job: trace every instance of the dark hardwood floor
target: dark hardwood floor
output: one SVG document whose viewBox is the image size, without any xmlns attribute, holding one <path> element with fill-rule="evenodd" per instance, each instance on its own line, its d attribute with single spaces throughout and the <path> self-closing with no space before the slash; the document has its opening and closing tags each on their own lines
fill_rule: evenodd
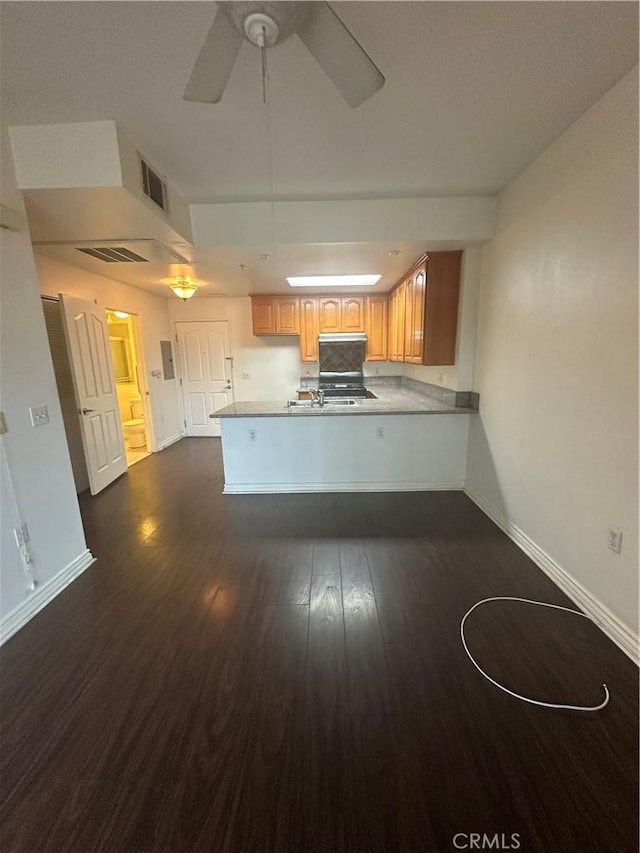
<svg viewBox="0 0 640 853">
<path fill-rule="evenodd" d="M 217 853 L 414 853 L 481 848 L 470 833 L 487 834 L 491 848 L 527 851 L 617 853 L 637 850 L 638 676 L 634 666 L 588 619 L 516 603 L 492 603 L 474 612 L 468 622 L 467 638 L 481 666 L 518 692 L 550 701 L 596 705 L 605 681 L 612 693 L 609 706 L 597 713 L 546 710 L 512 699 L 482 678 L 467 658 L 460 642 L 459 621 L 470 606 L 483 597 L 511 595 L 573 605 L 463 493 L 428 493 L 223 496 L 220 445 L 216 439 L 189 439 L 143 461 L 98 497 L 80 499 L 88 545 L 99 560 L 5 645 L 0 653 L 2 710 L 0 850 L 4 853 L 182 851 Z"/>
</svg>

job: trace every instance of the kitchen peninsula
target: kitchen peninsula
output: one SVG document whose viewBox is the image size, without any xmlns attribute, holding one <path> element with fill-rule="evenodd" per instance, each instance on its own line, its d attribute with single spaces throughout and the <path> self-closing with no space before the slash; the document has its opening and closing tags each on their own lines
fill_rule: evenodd
<svg viewBox="0 0 640 853">
<path fill-rule="evenodd" d="M 399 377 L 385 377 L 385 381 L 369 382 L 376 399 L 363 399 L 351 404 L 331 403 L 300 406 L 293 401 L 238 402 L 214 413 L 222 425 L 222 443 L 226 493 L 252 494 L 256 493 L 348 491 L 414 491 L 461 488 L 464 480 L 469 419 L 478 409 L 478 397 L 471 392 L 458 392 Z"/>
</svg>

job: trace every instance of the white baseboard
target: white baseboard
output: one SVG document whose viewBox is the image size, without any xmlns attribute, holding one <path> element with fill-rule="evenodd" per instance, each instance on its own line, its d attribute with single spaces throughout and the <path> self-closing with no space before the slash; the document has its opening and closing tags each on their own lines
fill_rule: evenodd
<svg viewBox="0 0 640 853">
<path fill-rule="evenodd" d="M 509 521 L 505 515 L 482 494 L 466 487 L 464 491 L 473 502 L 503 530 L 540 569 L 555 582 L 560 589 L 597 624 L 611 640 L 637 664 L 640 663 L 640 638 L 601 602 L 531 539 L 516 525 Z"/>
<path fill-rule="evenodd" d="M 449 483 L 411 483 L 391 482 L 369 483 L 356 482 L 350 483 L 340 482 L 336 483 L 304 483 L 300 484 L 284 483 L 255 483 L 225 484 L 224 494 L 259 494 L 296 493 L 359 492 L 442 491 L 463 490 L 463 482 Z"/>
<path fill-rule="evenodd" d="M 184 437 L 182 433 L 178 433 L 164 440 L 158 444 L 158 451 L 162 451 L 171 445 L 179 441 Z"/>
<path fill-rule="evenodd" d="M 0 623 L 0 645 L 2 644 L 17 632 L 78 576 L 96 560 L 88 549 L 87 549 L 57 574 L 35 590 L 27 598 L 4 617 Z"/>
</svg>

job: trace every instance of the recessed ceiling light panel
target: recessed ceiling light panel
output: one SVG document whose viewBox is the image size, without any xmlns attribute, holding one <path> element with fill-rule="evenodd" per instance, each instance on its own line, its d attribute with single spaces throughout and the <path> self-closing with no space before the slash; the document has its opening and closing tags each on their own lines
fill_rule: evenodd
<svg viewBox="0 0 640 853">
<path fill-rule="evenodd" d="M 310 276 L 287 277 L 286 279 L 289 285 L 293 287 L 335 287 L 373 286 L 380 280 L 381 275 L 372 274 L 370 275 L 332 275 Z"/>
</svg>

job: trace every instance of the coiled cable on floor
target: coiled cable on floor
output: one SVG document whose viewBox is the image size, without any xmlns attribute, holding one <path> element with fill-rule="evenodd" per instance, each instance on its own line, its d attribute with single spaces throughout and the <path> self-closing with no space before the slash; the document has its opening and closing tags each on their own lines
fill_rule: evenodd
<svg viewBox="0 0 640 853">
<path fill-rule="evenodd" d="M 510 690 L 496 681 L 481 668 L 472 655 L 465 640 L 464 628 L 466 620 L 474 610 L 482 605 L 492 601 L 515 601 L 565 611 L 586 618 L 590 618 L 578 610 L 551 604 L 522 598 L 501 596 L 488 598 L 479 601 L 470 608 L 463 617 L 460 626 L 461 638 L 466 653 L 473 664 L 482 675 L 495 686 L 506 693 L 522 701 L 535 705 L 548 708 L 582 711 L 599 711 L 608 704 L 610 696 L 607 686 L 603 682 L 605 696 L 602 702 L 595 706 L 583 706 L 551 703 L 533 699 L 523 696 Z"/>
</svg>

